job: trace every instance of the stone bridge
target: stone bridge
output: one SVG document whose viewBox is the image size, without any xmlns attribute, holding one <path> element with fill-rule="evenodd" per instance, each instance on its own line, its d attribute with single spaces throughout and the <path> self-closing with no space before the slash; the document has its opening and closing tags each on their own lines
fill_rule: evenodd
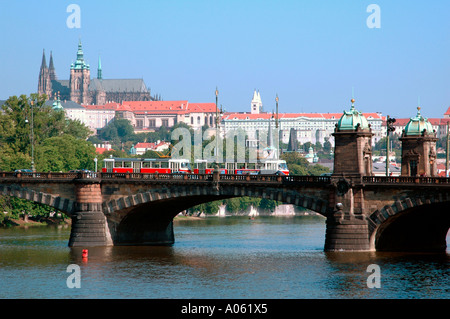
<svg viewBox="0 0 450 319">
<path fill-rule="evenodd" d="M 399 251 L 441 251 L 446 249 L 446 235 L 450 226 L 450 179 L 434 177 L 387 177 L 335 175 L 329 176 L 224 175 L 217 173 L 205 175 L 197 174 L 82 173 L 0 173 L 0 195 L 14 196 L 50 206 L 65 213 L 73 219 L 69 246 L 74 247 L 121 245 L 169 245 L 174 243 L 173 219 L 179 212 L 198 204 L 221 199 L 246 196 L 265 198 L 299 206 L 316 212 L 326 217 L 326 233 L 324 247 L 325 251 L 366 251 L 370 250 Z"/>
</svg>

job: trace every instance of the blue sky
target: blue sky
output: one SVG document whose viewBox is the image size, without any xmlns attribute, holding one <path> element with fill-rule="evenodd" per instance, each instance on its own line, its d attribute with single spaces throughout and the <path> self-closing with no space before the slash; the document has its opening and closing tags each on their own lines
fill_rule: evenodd
<svg viewBox="0 0 450 319">
<path fill-rule="evenodd" d="M 37 91 L 38 74 L 44 48 L 48 59 L 52 50 L 58 79 L 68 79 L 70 64 L 75 60 L 78 41 L 81 37 L 86 60 L 91 65 L 91 76 L 96 76 L 97 62 L 101 56 L 104 78 L 142 78 L 154 94 L 160 94 L 164 100 L 187 100 L 191 102 L 215 102 L 214 90 L 219 88 L 219 103 L 227 111 L 249 111 L 254 89 L 259 90 L 266 111 L 275 110 L 275 95 L 279 94 L 279 112 L 341 112 L 349 107 L 353 87 L 357 109 L 366 112 L 381 112 L 392 117 L 410 117 L 415 115 L 419 97 L 423 116 L 441 118 L 450 105 L 450 1 L 436 0 L 427 1 L 297 0 L 293 1 L 211 0 L 80 1 L 76 0 L 10 1 L 0 0 L 0 25 L 2 45 L 0 52 L 0 100 L 13 95 L 27 94 Z M 368 28 L 366 20 L 372 13 L 365 11 L 370 4 L 376 4 L 380 7 L 381 28 Z M 66 10 L 71 3 L 80 6 L 81 28 L 68 28 L 66 21 L 72 13 Z"/>
</svg>

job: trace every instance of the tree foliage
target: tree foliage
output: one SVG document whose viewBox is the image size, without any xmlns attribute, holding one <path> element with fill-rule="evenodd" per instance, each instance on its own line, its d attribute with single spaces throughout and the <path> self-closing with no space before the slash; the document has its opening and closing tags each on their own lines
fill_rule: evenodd
<svg viewBox="0 0 450 319">
<path fill-rule="evenodd" d="M 17 169 L 31 168 L 32 156 L 32 148 L 36 171 L 67 171 L 81 168 L 94 169 L 95 147 L 86 140 L 90 133 L 89 128 L 80 122 L 66 119 L 64 111 L 60 110 L 55 110 L 50 106 L 45 104 L 47 97 L 43 95 L 32 94 L 28 96 L 24 95 L 10 97 L 2 106 L 2 112 L 0 112 L 0 170 L 7 171 L 13 171 Z M 23 212 L 33 215 L 44 216 L 55 210 L 49 207 L 18 198 L 1 196 L 0 201 L 0 209 L 4 218 L 3 212 L 7 212 L 9 217 L 18 218 Z"/>
<path fill-rule="evenodd" d="M 53 170 L 52 166 L 48 164 L 57 153 L 48 150 L 52 143 L 55 143 L 55 148 L 59 147 L 60 139 L 68 139 L 79 147 L 87 147 L 92 144 L 85 141 L 91 130 L 79 121 L 66 120 L 64 111 L 51 109 L 53 108 L 45 104 L 46 96 L 44 95 L 31 94 L 30 96 L 22 95 L 20 97 L 14 96 L 10 97 L 2 106 L 3 112 L 0 113 L 0 169 L 6 171 L 12 171 L 16 169 L 31 168 L 32 145 L 34 148 L 34 162 L 38 171 Z M 72 161 L 69 157 L 71 154 L 60 148 L 61 154 L 67 156 L 68 161 Z M 92 160 L 96 155 L 91 152 L 90 155 Z M 69 170 L 80 168 L 70 166 Z M 66 147 L 71 146 L 66 143 Z M 45 148 L 42 151 L 41 146 Z"/>
</svg>

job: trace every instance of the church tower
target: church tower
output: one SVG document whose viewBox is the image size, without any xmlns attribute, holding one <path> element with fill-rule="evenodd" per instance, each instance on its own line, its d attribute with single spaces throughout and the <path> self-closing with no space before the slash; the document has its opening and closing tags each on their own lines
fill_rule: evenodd
<svg viewBox="0 0 450 319">
<path fill-rule="evenodd" d="M 38 87 L 38 94 L 46 94 L 48 98 L 49 97 L 51 96 L 52 92 L 52 88 L 49 69 L 47 67 L 45 54 L 45 50 L 43 50 L 42 62 L 41 65 L 39 74 Z"/>
<path fill-rule="evenodd" d="M 78 45 L 77 58 L 76 62 L 71 64 L 69 85 L 70 87 L 70 100 L 80 104 L 89 104 L 90 100 L 89 92 L 90 76 L 90 69 L 89 65 L 85 63 L 83 54 L 82 45 L 80 40 Z"/>
<path fill-rule="evenodd" d="M 262 112 L 262 103 L 259 91 L 257 92 L 255 89 L 254 93 L 253 98 L 251 102 L 251 114 L 258 114 Z"/>
<path fill-rule="evenodd" d="M 49 68 L 49 73 L 50 81 L 58 80 L 57 79 L 55 68 L 53 62 L 52 51 L 50 51 L 50 55 Z"/>
</svg>

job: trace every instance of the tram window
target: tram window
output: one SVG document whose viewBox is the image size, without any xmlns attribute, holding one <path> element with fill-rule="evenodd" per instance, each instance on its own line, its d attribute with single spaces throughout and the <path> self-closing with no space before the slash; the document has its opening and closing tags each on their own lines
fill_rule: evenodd
<svg viewBox="0 0 450 319">
<path fill-rule="evenodd" d="M 131 162 L 127 161 L 126 162 L 125 160 L 124 165 L 123 167 L 127 168 L 131 168 L 132 167 Z"/>
<path fill-rule="evenodd" d="M 167 162 L 161 162 L 161 168 L 169 168 L 169 163 Z"/>
<path fill-rule="evenodd" d="M 153 164 L 153 168 L 160 168 L 161 167 L 160 162 L 154 162 Z"/>
<path fill-rule="evenodd" d="M 247 168 L 250 169 L 255 169 L 255 163 L 248 163 L 248 164 Z"/>
<path fill-rule="evenodd" d="M 119 168 L 123 167 L 123 162 L 121 161 L 115 161 L 114 163 L 114 167 Z"/>
<path fill-rule="evenodd" d="M 151 168 L 151 162 L 143 162 L 142 165 L 143 168 Z"/>
</svg>

